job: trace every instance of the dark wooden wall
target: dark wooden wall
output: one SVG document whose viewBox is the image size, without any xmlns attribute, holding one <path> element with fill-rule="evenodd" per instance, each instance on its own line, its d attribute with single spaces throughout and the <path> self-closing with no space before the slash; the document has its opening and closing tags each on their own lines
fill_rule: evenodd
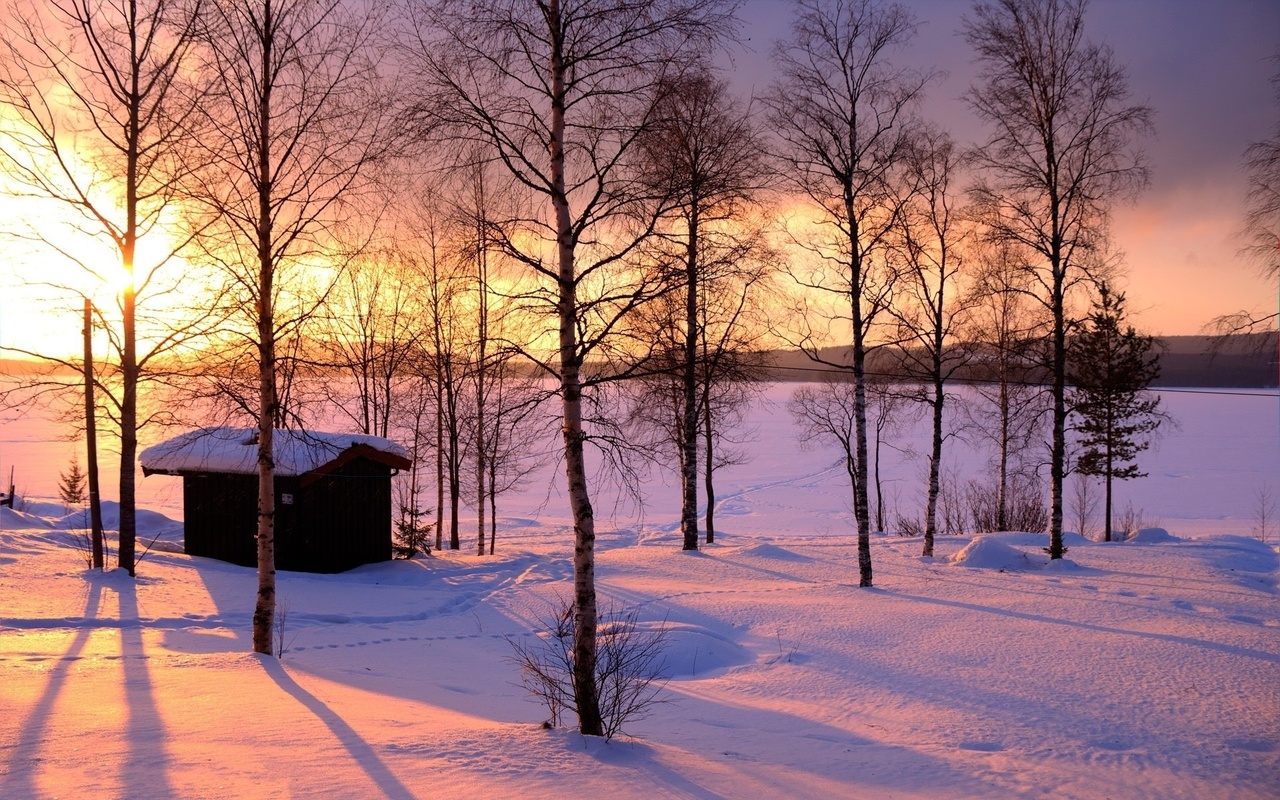
<svg viewBox="0 0 1280 800">
<path fill-rule="evenodd" d="M 328 573 L 345 571 L 359 565 L 391 559 L 391 468 L 358 457 L 327 475 L 276 478 L 276 568 L 281 570 Z M 219 559 L 244 566 L 257 565 L 256 539 L 257 521 L 257 475 L 201 474 L 184 476 L 185 553 Z M 285 495 L 292 495 L 292 503 L 283 502 Z"/>
</svg>

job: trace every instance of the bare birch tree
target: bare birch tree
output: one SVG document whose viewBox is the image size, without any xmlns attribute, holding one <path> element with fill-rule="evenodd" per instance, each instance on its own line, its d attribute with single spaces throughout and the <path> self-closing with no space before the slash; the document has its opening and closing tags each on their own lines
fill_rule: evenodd
<svg viewBox="0 0 1280 800">
<path fill-rule="evenodd" d="M 1024 504 L 1042 457 L 1035 457 L 1048 408 L 1042 360 L 1046 323 L 1042 308 L 1032 302 L 1025 257 L 1013 242 L 976 242 L 970 259 L 974 262 L 973 306 L 968 319 L 968 338 L 973 351 L 968 372 L 977 379 L 974 389 L 980 402 L 966 407 L 973 424 L 969 428 L 971 434 L 993 446 L 994 496 L 993 530 L 1008 531 L 1012 519 L 1021 514 L 1011 514 L 1011 505 Z"/>
<path fill-rule="evenodd" d="M 815 265 L 807 269 L 793 267 L 792 276 L 818 307 L 810 309 L 799 345 L 813 360 L 847 372 L 852 376 L 853 410 L 854 507 L 858 531 L 859 586 L 872 586 L 866 410 L 866 357 L 873 345 L 873 329 L 889 303 L 894 276 L 886 250 L 907 196 L 901 182 L 915 127 L 912 113 L 931 76 L 892 65 L 891 55 L 912 40 L 917 24 L 905 6 L 874 0 L 798 0 L 791 39 L 774 50 L 779 77 L 764 99 L 772 124 L 782 142 L 782 157 L 789 180 L 821 212 L 816 235 L 805 232 L 802 244 L 813 254 Z M 852 340 L 851 363 L 827 360 L 820 349 L 831 329 L 847 329 Z"/>
<path fill-rule="evenodd" d="M 931 442 L 928 465 L 923 551 L 921 555 L 932 556 L 937 526 L 937 508 L 944 440 L 948 437 L 943 425 L 948 382 L 968 361 L 957 335 L 964 327 L 973 296 L 961 286 L 965 242 L 969 235 L 958 209 L 960 196 L 955 184 L 962 166 L 960 152 L 948 136 L 936 130 L 923 134 L 909 166 L 915 183 L 915 195 L 904 211 L 900 237 L 904 267 L 899 301 L 891 311 L 899 323 L 905 374 L 924 382 L 921 397 L 931 416 Z"/>
<path fill-rule="evenodd" d="M 702 66 L 661 91 L 656 123 L 641 141 L 641 166 L 664 201 L 673 205 L 674 226 L 662 234 L 674 250 L 675 278 L 681 284 L 683 304 L 679 314 L 658 313 L 655 322 L 675 335 L 678 356 L 665 372 L 680 384 L 677 403 L 665 405 L 679 415 L 674 424 L 661 426 L 675 434 L 681 479 L 681 528 L 684 550 L 698 549 L 698 459 L 700 431 L 709 424 L 716 408 L 711 402 L 716 382 L 750 377 L 731 374 L 730 365 L 743 366 L 746 352 L 731 352 L 746 320 L 743 312 L 762 275 L 762 264 L 752 253 L 761 249 L 758 233 L 751 230 L 748 214 L 753 196 L 768 184 L 762 141 L 751 118 L 733 105 L 726 83 Z M 729 299 L 728 314 L 709 315 L 716 304 L 705 295 L 719 291 L 719 303 Z M 708 489 L 715 449 L 706 450 Z M 710 427 L 704 440 L 710 446 L 716 440 Z"/>
<path fill-rule="evenodd" d="M 251 329 L 242 332 L 252 347 L 258 375 L 257 433 L 259 485 L 257 538 L 258 588 L 253 620 L 254 651 L 270 655 L 275 604 L 274 522 L 276 505 L 273 436 L 279 417 L 277 344 L 285 337 L 295 335 L 322 299 L 288 294 L 303 273 L 336 269 L 341 225 L 353 215 L 353 202 L 368 188 L 369 174 L 386 142 L 384 107 L 376 90 L 377 64 L 371 52 L 377 19 L 372 14 L 353 12 L 337 0 L 209 0 L 201 68 L 209 74 L 215 90 L 207 106 L 205 141 L 215 161 L 192 194 L 217 214 L 218 224 L 200 240 L 205 254 L 222 267 L 238 291 Z"/>
<path fill-rule="evenodd" d="M 176 310 L 180 282 L 194 283 L 188 271 L 167 269 L 187 243 L 177 226 L 179 190 L 185 167 L 186 132 L 200 94 L 179 89 L 180 71 L 192 45 L 200 1 L 156 0 L 108 4 L 82 0 L 11 3 L 4 24 L 0 60 L 0 108 L 5 111 L 0 169 L 23 196 L 55 204 L 54 214 L 39 210 L 40 228 L 26 233 L 41 248 L 78 265 L 85 278 L 117 296 L 118 320 L 104 316 L 101 301 L 93 304 L 97 321 L 107 333 L 113 357 L 95 379 L 96 394 L 105 399 L 120 440 L 118 565 L 132 576 L 135 571 L 136 517 L 136 457 L 139 431 L 149 416 L 139 412 L 139 385 L 162 379 L 158 364 L 202 331 L 209 315 L 189 309 Z M 89 263 L 77 255 L 76 238 L 104 248 L 106 261 Z M 87 289 L 50 283 L 61 294 L 92 296 Z M 61 354 L 21 353 L 70 366 Z M 66 220 L 57 233 L 50 233 L 49 218 Z M 139 256 L 139 244 L 148 242 L 148 255 Z M 139 322 L 145 336 L 139 353 Z"/>
<path fill-rule="evenodd" d="M 596 674 L 597 610 L 594 571 L 595 526 L 584 451 L 588 437 L 583 415 L 584 363 L 588 356 L 620 355 L 614 341 L 628 313 L 655 291 L 654 282 L 633 270 L 620 269 L 657 222 L 635 215 L 638 184 L 625 168 L 626 156 L 650 121 L 657 87 L 692 56 L 729 30 L 728 4 L 719 0 L 541 0 L 537 2 L 440 0 L 434 3 L 411 3 L 418 39 L 412 46 L 414 61 L 435 91 L 421 106 L 426 126 L 486 146 L 519 184 L 542 201 L 541 211 L 522 221 L 519 233 L 499 243 L 503 250 L 545 281 L 540 296 L 555 322 L 553 358 L 534 356 L 558 382 L 563 414 L 562 434 L 567 485 L 574 525 L 573 688 L 580 730 L 587 735 L 603 734 Z"/>
<path fill-rule="evenodd" d="M 1103 263 L 1110 204 L 1136 195 L 1148 183 L 1148 170 L 1133 140 L 1152 131 L 1151 108 L 1131 102 L 1126 74 L 1109 47 L 1086 40 L 1084 30 L 1087 0 L 997 0 L 977 3 L 964 22 L 964 34 L 979 63 L 980 75 L 966 97 L 971 108 L 993 131 L 976 153 L 981 174 L 974 194 L 994 237 L 1017 242 L 1036 254 L 1039 263 L 1030 265 L 1038 299 L 1052 317 L 1049 360 L 1052 379 L 1051 507 L 1048 551 L 1051 559 L 1061 558 L 1067 420 L 1066 365 L 1071 293 L 1091 267 Z"/>
</svg>

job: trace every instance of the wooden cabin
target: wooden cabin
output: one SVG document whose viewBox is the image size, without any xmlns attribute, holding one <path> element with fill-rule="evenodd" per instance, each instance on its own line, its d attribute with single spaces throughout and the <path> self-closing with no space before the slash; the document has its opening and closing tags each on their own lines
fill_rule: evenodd
<svg viewBox="0 0 1280 800">
<path fill-rule="evenodd" d="M 392 558 L 392 476 L 412 464 L 404 449 L 390 441 L 376 436 L 277 430 L 274 435 L 276 520 L 275 525 L 275 557 L 276 569 L 318 573 L 333 573 Z M 190 432 L 143 450 L 139 457 L 145 475 L 163 474 L 183 477 L 184 527 L 184 552 L 247 566 L 257 566 L 257 429 L 215 428 Z"/>
</svg>

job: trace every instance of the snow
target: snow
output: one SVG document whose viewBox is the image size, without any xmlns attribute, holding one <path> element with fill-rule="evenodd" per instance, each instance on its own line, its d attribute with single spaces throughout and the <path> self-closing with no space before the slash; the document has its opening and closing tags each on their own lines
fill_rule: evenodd
<svg viewBox="0 0 1280 800">
<path fill-rule="evenodd" d="M 323 576 L 283 572 L 278 577 L 285 649 L 281 659 L 252 655 L 249 642 L 255 571 L 180 553 L 181 527 L 162 505 L 139 517 L 148 548 L 135 578 L 86 570 L 79 542 L 82 514 L 36 498 L 0 512 L 0 797 L 388 797 L 831 798 L 1276 798 L 1280 781 L 1280 551 L 1251 536 L 1247 491 L 1223 498 L 1217 441 L 1235 442 L 1230 481 L 1247 488 L 1276 478 L 1275 398 L 1269 405 L 1211 407 L 1203 398 L 1148 462 L 1152 477 L 1126 486 L 1163 525 L 1116 544 L 1066 535 L 1067 559 L 1050 565 L 1043 533 L 938 536 L 935 557 L 920 557 L 920 539 L 878 535 L 871 540 L 877 587 L 859 590 L 845 479 L 829 452 L 796 453 L 789 423 L 776 406 L 756 409 L 755 459 L 721 478 L 717 542 L 694 554 L 679 551 L 675 480 L 653 474 L 643 517 L 599 492 L 598 584 L 603 608 L 635 609 L 643 626 L 668 630 L 662 704 L 611 743 L 541 726 L 548 714 L 520 686 L 510 641 L 528 641 L 570 593 L 572 537 L 563 498 L 544 481 L 502 501 L 496 556 L 449 552 Z M 1165 473 L 1178 473 L 1179 496 L 1161 506 Z M 175 481 L 152 476 L 143 490 Z"/>
<path fill-rule="evenodd" d="M 211 427 L 186 433 L 144 449 L 139 455 L 140 466 L 151 472 L 177 474 L 188 472 L 208 472 L 238 474 L 256 474 L 258 457 L 257 430 L 231 427 Z M 281 430 L 272 436 L 273 453 L 276 475 L 298 477 L 336 459 L 343 451 L 357 445 L 364 445 L 378 451 L 404 458 L 408 457 L 404 448 L 385 438 L 367 435 L 311 431 Z"/>
</svg>

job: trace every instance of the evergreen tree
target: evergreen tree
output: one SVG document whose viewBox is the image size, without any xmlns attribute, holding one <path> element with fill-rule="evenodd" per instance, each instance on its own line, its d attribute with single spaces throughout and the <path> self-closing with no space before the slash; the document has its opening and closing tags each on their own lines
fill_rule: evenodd
<svg viewBox="0 0 1280 800">
<path fill-rule="evenodd" d="M 1159 399 L 1144 391 L 1159 375 L 1158 359 L 1151 353 L 1154 338 L 1140 334 L 1130 325 L 1125 325 L 1124 294 L 1113 293 L 1105 281 L 1098 285 L 1099 294 L 1082 332 L 1075 340 L 1071 359 L 1072 369 L 1074 412 L 1078 421 L 1074 427 L 1081 449 L 1075 468 L 1080 474 L 1103 477 L 1105 487 L 1105 541 L 1111 541 L 1112 523 L 1112 484 L 1115 479 L 1122 480 L 1146 476 L 1137 468 L 1136 457 L 1150 445 L 1149 437 L 1160 425 Z"/>
<path fill-rule="evenodd" d="M 79 506 L 85 503 L 87 498 L 86 491 L 86 474 L 79 465 L 78 458 L 73 458 L 67 470 L 60 474 L 58 489 L 60 498 L 66 506 Z"/>
</svg>

